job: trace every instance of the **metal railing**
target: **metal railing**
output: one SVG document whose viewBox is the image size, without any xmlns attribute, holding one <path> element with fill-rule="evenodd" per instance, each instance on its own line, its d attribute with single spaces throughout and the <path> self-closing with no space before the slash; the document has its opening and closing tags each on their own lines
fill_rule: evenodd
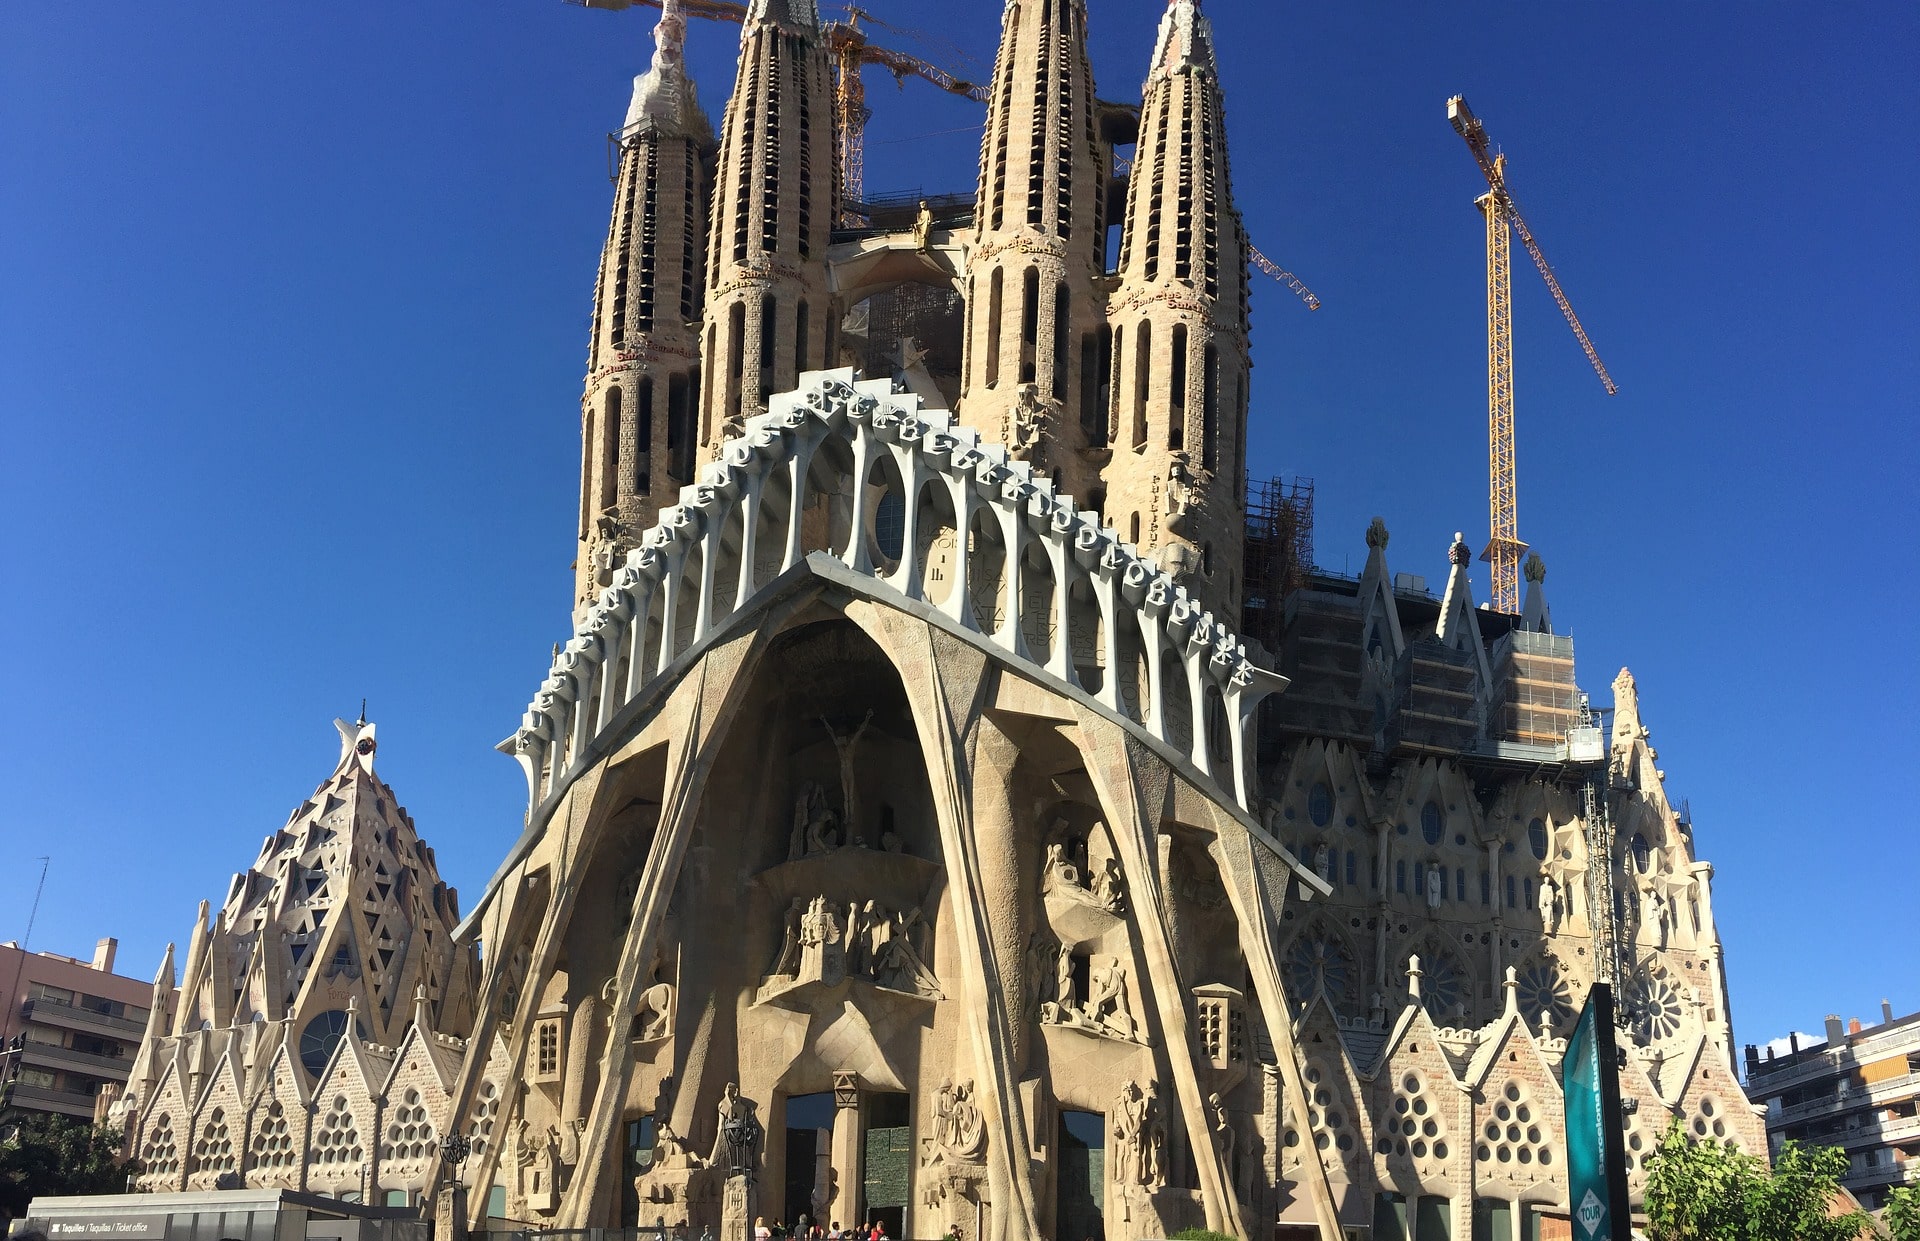
<svg viewBox="0 0 1920 1241">
<path fill-rule="evenodd" d="M 1906 1093 L 1920 1092 L 1920 1073 L 1911 1073 L 1859 1086 L 1850 1086 L 1845 1093 L 1807 1101 L 1782 1108 L 1778 1116 L 1769 1118 L 1771 1124 L 1778 1125 L 1805 1119 L 1828 1113 L 1869 1106 Z"/>
<path fill-rule="evenodd" d="M 23 1047 L 23 1062 L 79 1071 L 113 1077 L 117 1080 L 125 1080 L 130 1072 L 133 1062 L 131 1057 L 117 1058 L 82 1052 L 53 1045 L 27 1041 Z"/>
<path fill-rule="evenodd" d="M 47 997 L 38 997 L 22 1004 L 21 1015 L 23 1020 L 33 1020 L 38 1013 L 39 1019 L 50 1024 L 58 1024 L 65 1020 L 85 1022 L 110 1031 L 141 1035 L 145 1030 L 145 1021 L 115 1016 L 92 1009 Z"/>
</svg>

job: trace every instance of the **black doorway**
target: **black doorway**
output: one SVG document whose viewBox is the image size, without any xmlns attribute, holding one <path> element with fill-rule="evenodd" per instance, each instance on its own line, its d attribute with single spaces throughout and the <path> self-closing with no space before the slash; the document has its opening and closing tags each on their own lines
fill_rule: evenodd
<svg viewBox="0 0 1920 1241">
<path fill-rule="evenodd" d="M 777 1220 L 792 1229 L 802 1215 L 814 1218 L 813 1197 L 824 1166 L 830 1157 L 834 1099 L 830 1091 L 788 1098 L 785 1107 L 785 1157 L 782 1211 Z"/>
<path fill-rule="evenodd" d="M 1104 1241 L 1104 1208 L 1106 1125 L 1104 1114 L 1063 1110 L 1060 1114 L 1058 1147 L 1059 1163 L 1056 1196 L 1056 1236 L 1059 1241 Z"/>
</svg>

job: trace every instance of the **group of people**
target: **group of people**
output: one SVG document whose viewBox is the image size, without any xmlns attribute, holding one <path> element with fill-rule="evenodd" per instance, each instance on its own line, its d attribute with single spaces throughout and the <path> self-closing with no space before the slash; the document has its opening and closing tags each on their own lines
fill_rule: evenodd
<svg viewBox="0 0 1920 1241">
<path fill-rule="evenodd" d="M 810 1223 L 807 1217 L 802 1214 L 791 1228 L 776 1220 L 770 1226 L 763 1216 L 755 1220 L 754 1241 L 771 1241 L 775 1238 L 787 1238 L 791 1241 L 893 1241 L 883 1221 L 876 1219 L 868 1225 L 845 1228 L 837 1221 L 824 1226 L 816 1222 Z M 941 1241 L 964 1241 L 959 1225 L 952 1225 Z"/>
</svg>

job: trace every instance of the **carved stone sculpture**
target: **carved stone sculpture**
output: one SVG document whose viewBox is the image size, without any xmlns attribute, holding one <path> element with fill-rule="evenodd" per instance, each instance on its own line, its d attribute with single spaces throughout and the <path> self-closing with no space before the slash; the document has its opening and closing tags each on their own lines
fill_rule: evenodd
<svg viewBox="0 0 1920 1241">
<path fill-rule="evenodd" d="M 1089 979 L 1089 998 L 1085 1010 L 1086 1020 L 1092 1025 L 1113 1036 L 1131 1041 L 1137 1041 L 1137 1025 L 1131 1013 L 1129 977 L 1125 965 L 1113 958 L 1095 958 L 1091 964 Z"/>
<path fill-rule="evenodd" d="M 757 1116 L 757 1105 L 740 1094 L 737 1082 L 727 1082 L 718 1106 L 718 1126 L 714 1151 L 709 1165 L 725 1168 L 728 1176 L 754 1177 L 763 1131 Z"/>
<path fill-rule="evenodd" d="M 858 726 L 844 736 L 840 735 L 823 716 L 820 721 L 834 745 L 838 759 L 842 791 L 843 823 L 846 833 L 845 843 L 851 845 L 862 843 L 854 759 L 857 746 L 873 717 L 873 711 L 869 709 Z"/>
<path fill-rule="evenodd" d="M 1128 1189 L 1141 1189 L 1150 1193 L 1160 1188 L 1164 1180 L 1163 1162 L 1165 1141 L 1164 1125 L 1159 1115 L 1157 1089 L 1150 1081 L 1144 1093 L 1138 1084 L 1130 1081 L 1122 1089 L 1113 1106 L 1113 1134 L 1117 1146 L 1116 1177 Z"/>
<path fill-rule="evenodd" d="M 1446 873 L 1438 863 L 1429 863 L 1427 867 L 1426 899 L 1429 910 L 1437 910 L 1444 899 L 1446 884 Z"/>
<path fill-rule="evenodd" d="M 1539 886 L 1538 902 L 1544 930 L 1550 935 L 1558 930 L 1561 914 L 1558 887 L 1550 877 L 1543 877 Z"/>
<path fill-rule="evenodd" d="M 936 1140 L 941 1155 L 944 1159 L 978 1163 L 983 1159 L 986 1145 L 986 1134 L 982 1114 L 973 1098 L 974 1084 L 970 1078 L 956 1085 L 949 1078 L 940 1088 L 936 1105 Z"/>
<path fill-rule="evenodd" d="M 1091 892 L 1095 901 L 1109 912 L 1118 914 L 1123 911 L 1125 896 L 1125 884 L 1116 861 L 1109 856 L 1094 872 Z"/>
<path fill-rule="evenodd" d="M 642 1040 L 651 1040 L 664 1037 L 670 1032 L 674 985 L 661 976 L 667 967 L 665 949 L 656 948 L 654 961 L 648 975 L 650 981 L 635 1000 L 634 1026 Z"/>
</svg>

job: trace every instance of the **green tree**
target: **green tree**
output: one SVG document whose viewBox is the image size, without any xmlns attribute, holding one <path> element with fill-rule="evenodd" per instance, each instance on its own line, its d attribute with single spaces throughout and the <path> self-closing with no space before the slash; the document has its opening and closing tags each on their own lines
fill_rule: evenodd
<svg viewBox="0 0 1920 1241">
<path fill-rule="evenodd" d="M 1647 1164 L 1646 1208 L 1651 1241 L 1855 1241 L 1869 1220 L 1859 1211 L 1835 1217 L 1829 1214 L 1848 1160 L 1837 1148 L 1804 1148 L 1789 1141 L 1771 1170 L 1763 1159 L 1744 1153 L 1733 1142 L 1694 1141 L 1677 1119 L 1670 1125 Z"/>
<path fill-rule="evenodd" d="M 1888 1198 L 1882 1220 L 1883 1225 L 1894 1241 L 1920 1241 L 1920 1190 L 1904 1188 L 1892 1191 Z"/>
<path fill-rule="evenodd" d="M 132 1167 L 114 1162 L 119 1145 L 109 1132 L 63 1116 L 29 1115 L 19 1118 L 11 1133 L 0 1136 L 0 1222 L 23 1216 L 29 1202 L 37 1196 L 122 1192 Z"/>
</svg>

